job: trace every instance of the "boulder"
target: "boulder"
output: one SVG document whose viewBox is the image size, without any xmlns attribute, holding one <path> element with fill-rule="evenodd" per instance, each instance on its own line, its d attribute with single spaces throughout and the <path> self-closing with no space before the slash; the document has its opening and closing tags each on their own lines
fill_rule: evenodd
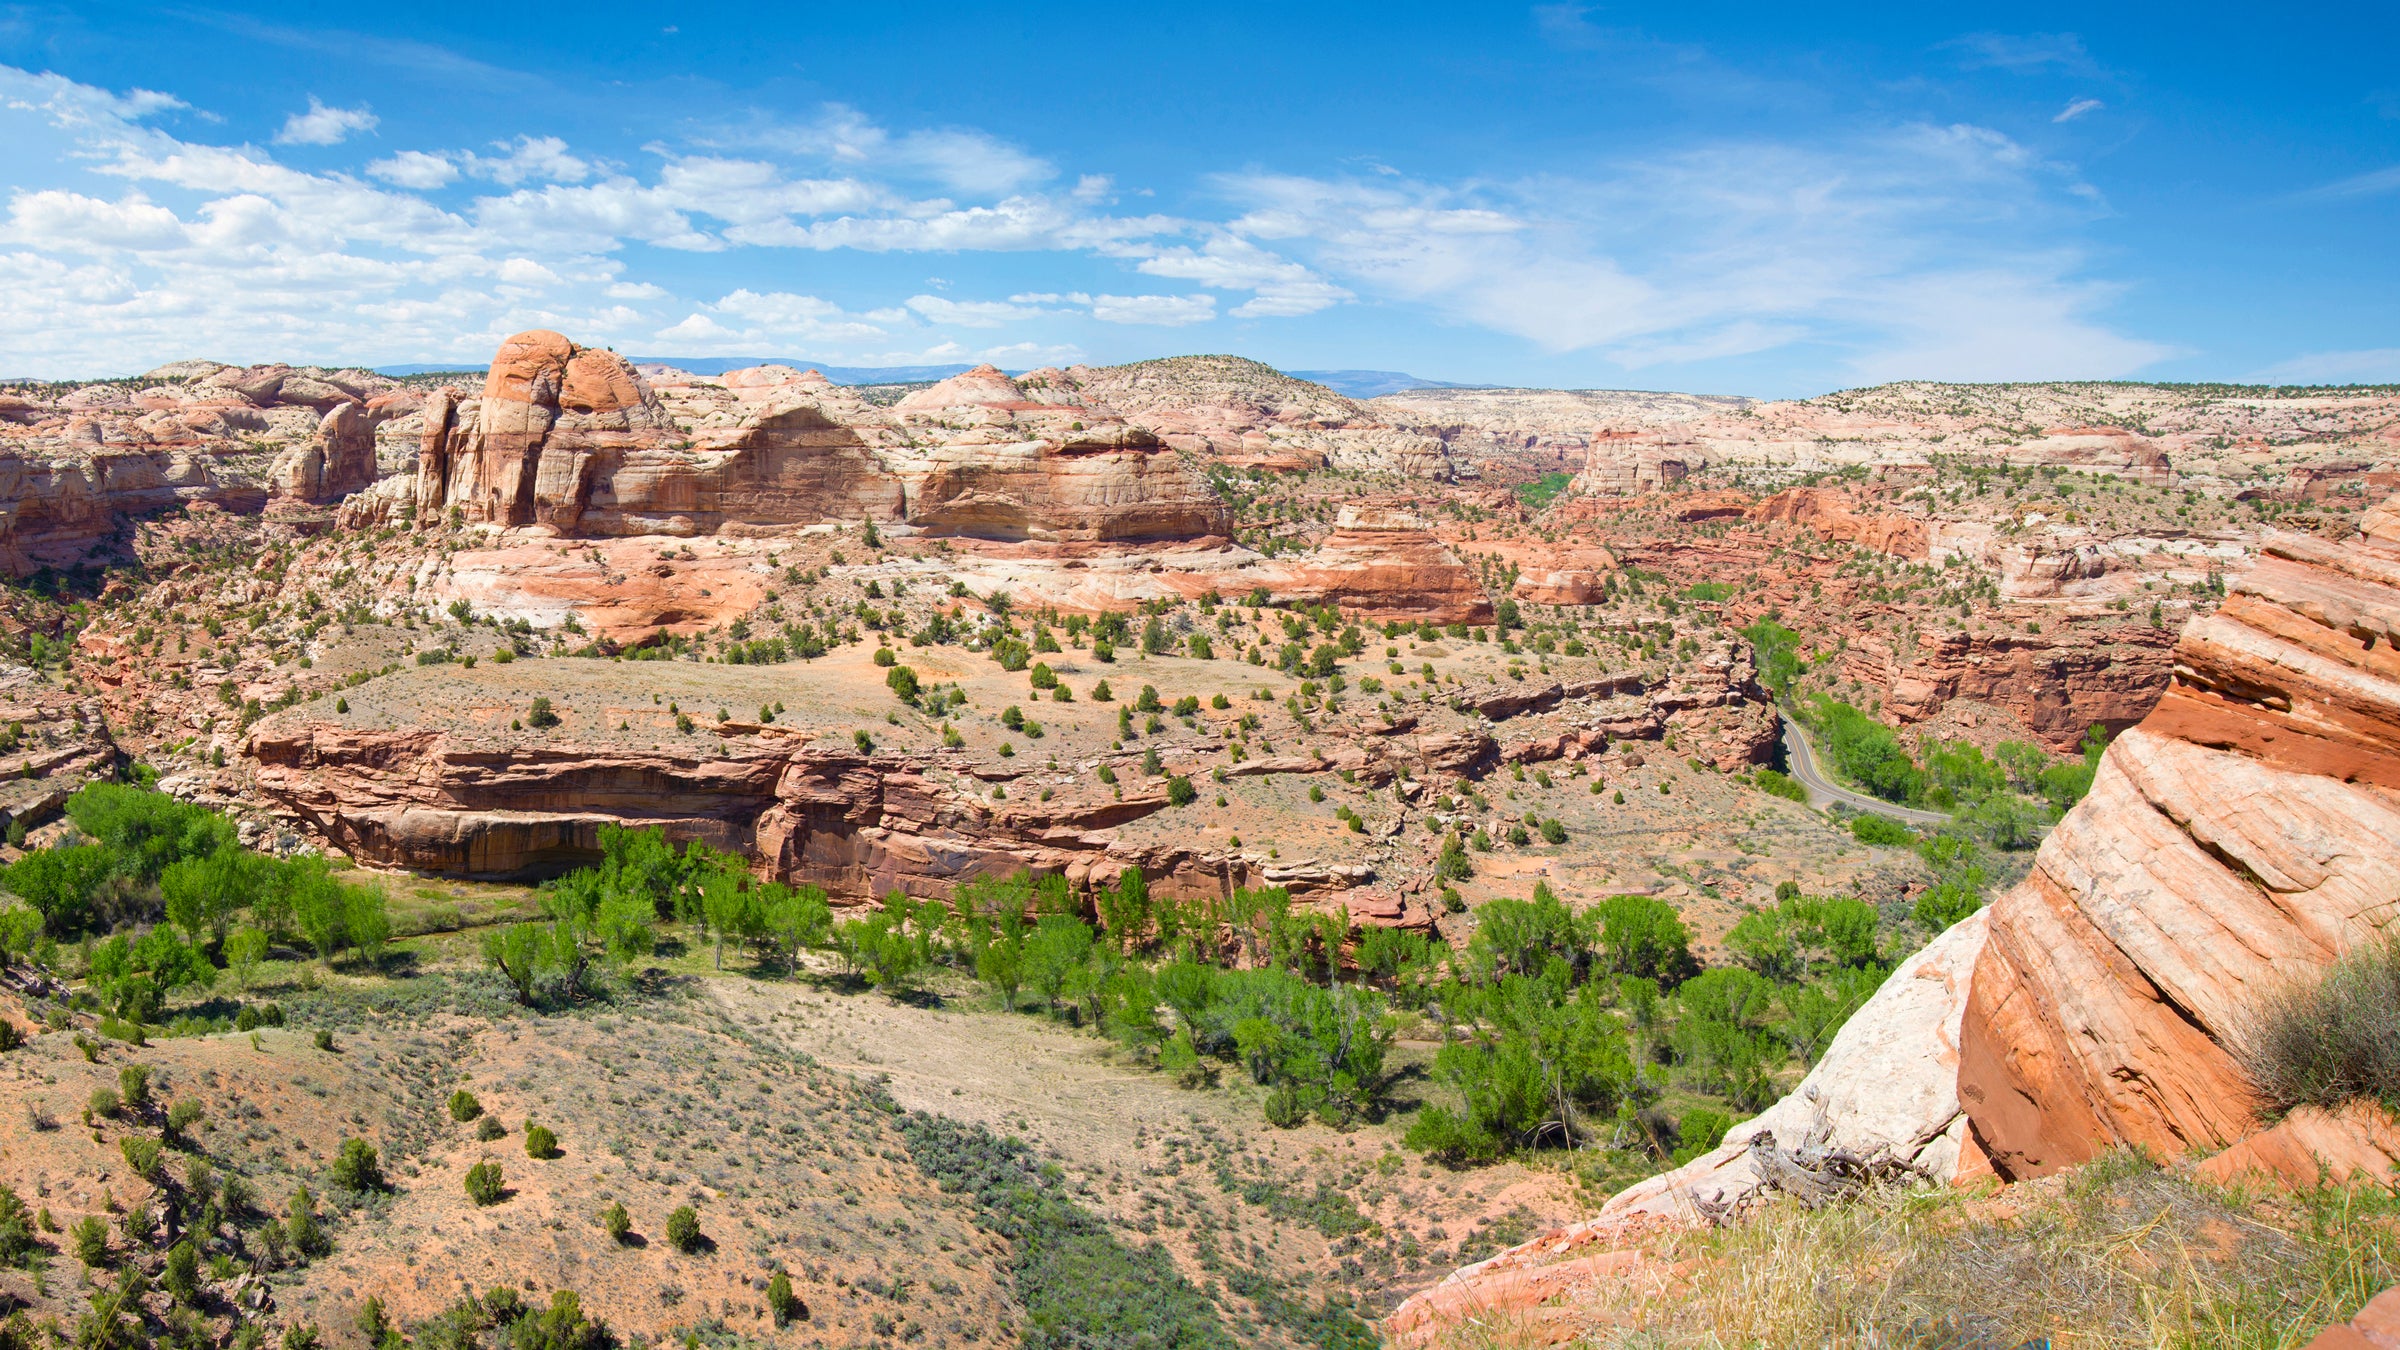
<svg viewBox="0 0 2400 1350">
<path fill-rule="evenodd" d="M 1601 1208 L 1602 1221 L 1644 1215 L 1695 1221 L 1733 1211 L 1768 1187 L 1751 1141 L 1764 1134 L 1781 1150 L 1822 1147 L 1905 1164 L 1945 1182 L 1981 1170 L 1981 1159 L 1970 1142 L 1958 1090 L 1959 1036 L 1971 979 L 1986 941 L 1986 914 L 1979 912 L 1951 926 L 1901 964 L 1845 1024 L 1797 1088 L 1757 1117 L 1730 1128 L 1719 1148 L 1673 1171 L 1653 1177 L 1613 1196 Z"/>
</svg>

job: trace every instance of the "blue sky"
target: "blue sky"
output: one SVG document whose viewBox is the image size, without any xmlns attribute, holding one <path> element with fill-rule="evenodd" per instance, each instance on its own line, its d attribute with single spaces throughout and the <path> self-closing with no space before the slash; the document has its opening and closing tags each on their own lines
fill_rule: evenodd
<svg viewBox="0 0 2400 1350">
<path fill-rule="evenodd" d="M 0 375 L 130 373 L 175 357 L 375 363 L 483 360 L 500 335 L 538 325 L 636 354 L 807 356 L 857 366 L 989 359 L 1010 368 L 1221 350 L 1292 368 L 1385 368 L 1456 381 L 1798 395 L 1898 378 L 2400 381 L 2400 10 L 2387 6 L 2293 12 L 2188 6 L 971 5 L 613 6 L 541 10 L 443 4 L 374 7 L 0 6 Z"/>
</svg>

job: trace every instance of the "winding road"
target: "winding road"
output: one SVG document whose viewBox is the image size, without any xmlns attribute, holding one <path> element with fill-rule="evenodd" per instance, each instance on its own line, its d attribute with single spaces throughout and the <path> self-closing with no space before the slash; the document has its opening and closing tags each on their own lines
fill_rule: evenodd
<svg viewBox="0 0 2400 1350">
<path fill-rule="evenodd" d="M 1790 775 L 1810 793 L 1810 806 L 1821 809 L 1831 803 L 1838 802 L 1864 812 L 1871 812 L 1914 824 L 1942 824 L 1951 820 L 1947 814 L 1901 806 L 1853 791 L 1835 783 L 1819 768 L 1813 746 L 1796 720 L 1786 716 L 1782 718 L 1783 738 Z"/>
</svg>

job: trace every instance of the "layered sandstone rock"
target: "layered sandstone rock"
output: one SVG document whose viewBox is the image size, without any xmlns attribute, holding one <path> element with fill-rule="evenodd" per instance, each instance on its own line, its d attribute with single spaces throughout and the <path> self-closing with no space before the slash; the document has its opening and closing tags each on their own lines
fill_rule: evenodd
<svg viewBox="0 0 2400 1350">
<path fill-rule="evenodd" d="M 1706 449 L 1693 441 L 1669 438 L 1658 439 L 1637 435 L 1611 435 L 1605 433 L 1592 441 L 1582 470 L 1573 480 L 1572 491 L 1582 496 L 1625 497 L 1678 484 L 1710 462 Z"/>
<path fill-rule="evenodd" d="M 0 828 L 15 824 L 38 825 L 57 814 L 74 791 L 92 780 L 113 778 L 123 757 L 106 725 L 99 704 L 49 681 L 42 673 L 15 664 L 0 664 L 0 726 L 12 727 L 12 744 L 0 750 Z"/>
<path fill-rule="evenodd" d="M 985 366 L 913 394 L 892 409 L 880 409 L 813 373 L 766 366 L 711 379 L 662 371 L 657 389 L 615 353 L 581 348 L 556 333 L 531 332 L 509 339 L 495 359 L 480 401 L 440 396 L 427 405 L 417 480 L 417 510 L 580 537 L 773 532 L 835 520 L 875 519 L 968 538 L 1122 542 L 1198 538 L 1230 531 L 1226 508 L 1157 436 L 1089 407 L 1037 403 L 997 370 Z"/>
<path fill-rule="evenodd" d="M 1517 599 L 1531 603 L 1570 606 L 1587 606 L 1601 602 L 1608 579 L 1599 571 L 1583 568 L 1566 569 L 1541 569 L 1522 572 L 1511 587 L 1511 593 Z"/>
<path fill-rule="evenodd" d="M 1843 670 L 1887 690 L 1883 711 L 1904 725 L 1929 720 L 1955 699 L 2004 707 L 2055 751 L 2073 751 L 2094 724 L 2113 730 L 2133 725 L 2154 708 L 2171 675 L 2172 641 L 2164 631 L 2122 627 L 2105 634 L 1946 630 L 1920 635 L 1903 657 L 1887 633 L 1868 629 L 1843 657 Z"/>
<path fill-rule="evenodd" d="M 375 479 L 375 427 L 404 408 L 394 381 L 366 372 L 273 366 L 231 367 L 205 360 L 163 366 L 135 382 L 31 387 L 27 393 L 0 395 L 0 565 L 19 573 L 45 566 L 72 566 L 115 544 L 121 521 L 203 502 L 241 511 L 257 511 L 274 495 L 311 503 L 326 503 Z"/>
<path fill-rule="evenodd" d="M 2275 538 L 2216 615 L 2190 625 L 2176 649 L 2176 680 L 2153 714 L 2109 748 L 2091 792 L 2051 834 L 2026 881 L 1996 903 L 1962 1031 L 1960 1086 L 1977 1134 L 2003 1176 L 2037 1176 L 2127 1143 L 2168 1155 L 2235 1144 L 2257 1128 L 2257 1099 L 2227 1046 L 2263 993 L 2319 974 L 2345 947 L 2394 922 L 2400 906 L 2400 705 L 2400 518 L 2387 507 L 2349 547 L 2303 537 Z"/>
<path fill-rule="evenodd" d="M 1335 604 L 1377 620 L 1396 618 L 1444 623 L 1489 624 L 1494 618 L 1494 605 L 1473 572 L 1416 517 L 1403 512 L 1344 507 L 1333 530 L 1316 552 L 1280 568 L 1270 562 L 1257 570 L 1276 596 Z"/>
<path fill-rule="evenodd" d="M 1122 843 L 1112 828 L 1167 808 L 1164 789 L 1100 801 L 987 803 L 956 785 L 974 766 L 952 755 L 857 754 L 753 723 L 719 723 L 724 754 L 571 745 L 495 745 L 487 738 L 418 729 L 377 731 L 301 722 L 262 724 L 245 745 L 256 793 L 309 834 L 370 865 L 489 879 L 544 878 L 597 860 L 601 826 L 659 827 L 675 842 L 699 841 L 750 857 L 770 878 L 821 885 L 843 903 L 870 903 L 893 890 L 946 898 L 960 881 L 1026 870 L 1063 874 L 1079 891 L 1137 867 L 1170 896 L 1224 894 L 1239 885 L 1277 884 L 1267 857 L 1181 845 L 1135 846 Z"/>
<path fill-rule="evenodd" d="M 376 426 L 379 419 L 354 398 L 334 402 L 310 440 L 283 453 L 269 473 L 272 494 L 313 504 L 335 503 L 372 485 L 377 480 Z"/>
</svg>

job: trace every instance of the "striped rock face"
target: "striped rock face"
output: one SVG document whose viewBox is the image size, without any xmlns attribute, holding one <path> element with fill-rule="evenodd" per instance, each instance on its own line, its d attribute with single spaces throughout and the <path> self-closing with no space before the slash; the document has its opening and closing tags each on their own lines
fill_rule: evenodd
<svg viewBox="0 0 2400 1350">
<path fill-rule="evenodd" d="M 2400 652 L 2400 501 L 2368 513 L 2362 535 L 2337 546 L 2312 537 L 2271 536 L 2220 612 L 2191 624 L 2177 646 L 2175 682 L 2154 711 L 2108 749 L 2090 795 L 2053 831 L 2026 880 L 1995 904 L 1962 1029 L 1959 1087 L 1977 1139 L 2003 1177 L 2039 1176 L 2124 1144 L 2169 1155 L 2230 1145 L 2258 1129 L 2256 1095 L 2227 1046 L 2262 992 L 2317 974 L 2351 944 L 2396 922 L 2400 901 Z"/>
</svg>

